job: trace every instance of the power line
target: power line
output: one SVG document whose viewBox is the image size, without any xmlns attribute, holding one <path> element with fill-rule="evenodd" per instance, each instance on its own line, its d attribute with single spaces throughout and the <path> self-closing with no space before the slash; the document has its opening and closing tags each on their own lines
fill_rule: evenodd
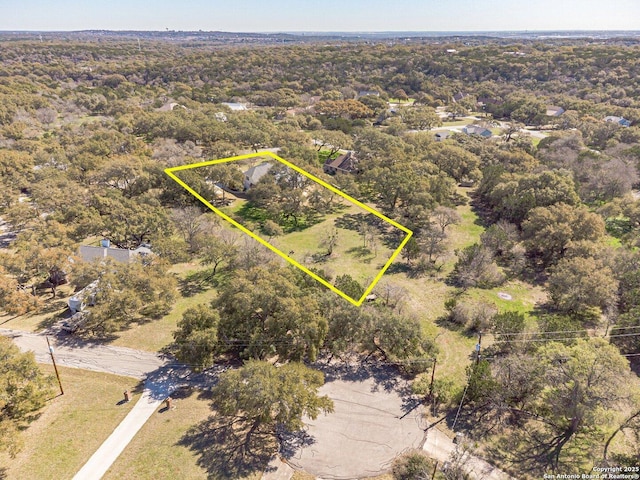
<svg viewBox="0 0 640 480">
<path fill-rule="evenodd" d="M 531 335 L 553 334 L 566 333 L 589 333 L 589 330 L 585 329 L 580 330 L 561 330 L 555 331 L 533 332 L 512 332 L 500 333 L 497 332 L 493 335 L 508 336 Z M 615 330 L 640 329 L 640 326 L 626 326 L 624 327 L 613 327 L 608 330 Z"/>
<path fill-rule="evenodd" d="M 546 338 L 527 338 L 523 339 L 503 340 L 495 340 L 494 343 L 515 343 L 520 342 L 524 343 L 529 342 L 539 342 L 556 341 L 577 340 L 585 337 L 576 336 L 572 337 L 568 337 L 560 338 L 556 337 Z M 609 335 L 605 338 L 629 337 L 636 336 L 640 336 L 640 331 L 635 333 L 619 334 Z M 546 333 L 545 331 L 540 334 Z"/>
</svg>

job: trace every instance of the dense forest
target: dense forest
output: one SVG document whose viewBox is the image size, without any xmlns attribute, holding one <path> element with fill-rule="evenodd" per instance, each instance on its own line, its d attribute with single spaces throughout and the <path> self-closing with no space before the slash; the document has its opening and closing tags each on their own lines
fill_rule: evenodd
<svg viewBox="0 0 640 480">
<path fill-rule="evenodd" d="M 99 278 L 104 286 L 86 323 L 74 335 L 105 342 L 134 325 L 164 318 L 188 287 L 213 291 L 210 301 L 185 310 L 175 327 L 169 352 L 199 371 L 219 361 L 245 363 L 259 373 L 267 361 L 291 364 L 291 375 L 313 375 L 297 363 L 354 355 L 392 365 L 412 380 L 415 393 L 425 397 L 431 414 L 455 421 L 477 443 L 479 453 L 520 479 L 569 468 L 590 471 L 593 466 L 638 465 L 640 454 L 640 383 L 637 377 L 640 333 L 640 45 L 633 41 L 491 41 L 334 42 L 228 46 L 103 37 L 99 40 L 0 40 L 0 234 L 0 309 L 12 317 L 43 311 L 56 295 L 60 271 L 77 291 Z M 169 167 L 275 148 L 281 156 L 411 229 L 415 234 L 375 290 L 376 300 L 357 309 L 226 225 L 163 172 Z M 271 239 L 291 233 L 289 220 L 334 215 L 337 208 L 324 198 L 294 201 L 290 187 L 272 184 L 254 190 L 248 198 L 263 217 L 234 215 Z M 140 263 L 103 265 L 80 260 L 77 248 L 102 239 L 126 250 L 149 244 L 156 255 Z M 482 352 L 469 350 L 458 371 L 430 382 L 431 367 L 448 355 L 437 339 L 439 331 L 452 332 L 465 343 L 483 335 Z M 230 168 L 184 172 L 180 176 L 206 198 L 216 198 L 215 184 L 241 182 Z M 520 310 L 487 300 L 488 293 L 516 283 L 541 295 Z M 358 159 L 357 172 L 325 174 L 323 161 L 350 150 Z M 358 297 L 367 286 L 353 275 L 332 277 L 334 284 Z M 244 448 L 251 450 L 261 438 L 255 432 L 273 436 L 275 420 L 261 429 L 247 423 Z M 6 413 L 0 399 L 0 427 L 17 431 L 25 416 Z M 367 231 L 384 238 L 381 225 L 352 226 L 372 250 Z M 490 131 L 489 139 L 455 130 L 468 122 Z M 424 304 L 420 292 L 438 286 L 436 304 Z M 197 265 L 187 281 L 174 272 L 178 264 Z M 331 410 L 322 398 L 307 411 Z M 237 388 L 231 375 L 218 391 Z M 462 229 L 469 217 L 480 233 Z M 442 142 L 433 133 L 451 132 Z M 561 114 L 549 113 L 549 106 L 561 107 Z"/>
</svg>

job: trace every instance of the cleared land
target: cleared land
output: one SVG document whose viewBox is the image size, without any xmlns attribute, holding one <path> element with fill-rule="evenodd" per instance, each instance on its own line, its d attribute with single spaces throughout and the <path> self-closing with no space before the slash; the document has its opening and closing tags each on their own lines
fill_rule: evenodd
<svg viewBox="0 0 640 480">
<path fill-rule="evenodd" d="M 348 274 L 366 289 L 373 283 L 408 235 L 390 220 L 378 214 L 374 214 L 346 197 L 339 195 L 287 165 L 277 165 L 276 157 L 266 162 L 261 158 L 247 163 L 243 160 L 229 162 L 232 168 L 238 168 L 238 173 L 249 165 L 254 165 L 245 172 L 245 188 L 254 189 L 267 186 L 260 191 L 260 201 L 245 198 L 246 193 L 228 197 L 225 202 L 222 197 L 205 199 L 214 205 L 222 201 L 225 205 L 220 211 L 279 251 L 281 256 L 312 270 L 324 270 L 316 274 L 332 286 L 338 276 Z M 225 164 L 206 166 L 201 172 L 205 179 L 222 177 L 229 172 L 215 170 L 229 167 Z M 266 226 L 269 221 L 279 224 L 282 232 L 278 233 L 268 232 Z M 263 171 L 260 177 L 253 177 L 256 167 Z M 282 192 L 268 198 L 275 189 Z M 269 178 L 274 178 L 270 184 L 264 181 Z M 179 176 L 180 170 L 170 174 Z M 193 171 L 198 172 L 198 166 L 194 166 Z M 252 175 L 251 183 L 248 175 Z"/>
</svg>

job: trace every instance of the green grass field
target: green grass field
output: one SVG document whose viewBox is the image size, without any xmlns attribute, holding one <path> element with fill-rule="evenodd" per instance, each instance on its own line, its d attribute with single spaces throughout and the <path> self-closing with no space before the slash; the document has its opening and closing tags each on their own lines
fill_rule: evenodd
<svg viewBox="0 0 640 480">
<path fill-rule="evenodd" d="M 0 467 L 6 467 L 6 479 L 43 480 L 47 479 L 56 480 L 70 478 L 76 473 L 122 420 L 140 397 L 137 393 L 133 395 L 133 401 L 122 405 L 118 405 L 125 389 L 133 390 L 139 382 L 131 378 L 68 368 L 59 368 L 65 394 L 51 399 L 39 418 L 23 433 L 24 447 L 14 460 L 0 454 Z M 53 374 L 53 367 L 46 365 L 40 367 L 48 374 Z"/>
<path fill-rule="evenodd" d="M 379 230 L 374 236 L 374 240 L 365 246 L 360 230 L 361 220 L 367 222 L 375 217 L 357 205 L 344 201 L 338 212 L 325 215 L 316 222 L 305 228 L 292 231 L 284 235 L 269 238 L 258 230 L 259 215 L 252 209 L 248 209 L 245 201 L 238 201 L 222 210 L 229 215 L 249 216 L 246 227 L 282 252 L 306 267 L 322 269 L 333 279 L 340 275 L 349 274 L 364 287 L 368 286 L 378 274 L 402 240 L 390 242 L 386 239 L 393 230 L 397 231 L 403 238 L 405 234 L 389 224 L 385 227 L 387 231 L 384 236 Z M 337 242 L 330 255 L 326 255 L 329 249 L 322 242 L 335 229 L 337 233 Z"/>
<path fill-rule="evenodd" d="M 462 118 L 464 119 L 458 119 L 454 121 L 443 121 L 442 125 L 443 127 L 460 126 L 465 126 L 473 122 L 473 120 L 466 118 Z"/>
<path fill-rule="evenodd" d="M 180 440 L 189 428 L 203 421 L 212 413 L 207 401 L 201 398 L 197 392 L 191 392 L 187 397 L 174 400 L 175 409 L 162 412 L 156 412 L 149 419 L 105 475 L 104 479 L 158 480 L 167 479 L 208 479 L 207 471 L 197 464 L 197 452 L 190 451 L 187 447 L 179 445 Z"/>
<path fill-rule="evenodd" d="M 209 304 L 216 294 L 215 290 L 209 289 L 190 296 L 179 296 L 170 313 L 161 318 L 161 319 L 134 325 L 127 329 L 116 333 L 117 338 L 110 344 L 119 346 L 152 352 L 156 352 L 161 350 L 173 341 L 173 333 L 184 311 L 199 304 Z"/>
</svg>

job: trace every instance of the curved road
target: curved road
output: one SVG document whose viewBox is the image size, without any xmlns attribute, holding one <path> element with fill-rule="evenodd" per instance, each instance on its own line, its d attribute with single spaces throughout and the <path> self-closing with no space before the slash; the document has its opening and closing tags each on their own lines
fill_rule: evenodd
<svg viewBox="0 0 640 480">
<path fill-rule="evenodd" d="M 412 403 L 397 392 L 407 389 L 405 384 L 396 384 L 392 377 L 373 380 L 369 374 L 363 375 L 362 368 L 356 368 L 351 375 L 334 377 L 328 372 L 327 382 L 321 391 L 336 401 L 336 413 L 319 417 L 315 422 L 308 421 L 308 432 L 314 437 L 312 442 L 291 455 L 289 462 L 327 478 L 353 478 L 355 473 L 350 463 L 361 460 L 357 467 L 370 474 L 385 471 L 394 456 L 406 448 L 423 446 L 428 455 L 444 463 L 457 447 L 446 435 L 435 428 L 428 430 L 425 438 L 419 409 L 413 410 Z M 145 352 L 127 348 L 93 344 L 68 337 L 50 335 L 57 365 L 127 376 L 146 381 L 142 397 L 117 428 L 76 475 L 75 480 L 99 480 L 165 398 L 177 387 L 184 384 L 203 386 L 212 384 L 220 371 L 193 376 L 188 368 L 156 353 Z M 45 335 L 9 329 L 0 329 L 0 334 L 11 338 L 22 351 L 33 351 L 38 363 L 51 363 Z M 477 457 L 469 456 L 466 467 L 473 478 L 503 480 L 511 477 Z M 262 479 L 288 480 L 294 472 L 292 468 L 275 458 Z M 370 453 L 380 462 L 372 465 Z M 354 435 L 359 438 L 346 441 Z"/>
</svg>

